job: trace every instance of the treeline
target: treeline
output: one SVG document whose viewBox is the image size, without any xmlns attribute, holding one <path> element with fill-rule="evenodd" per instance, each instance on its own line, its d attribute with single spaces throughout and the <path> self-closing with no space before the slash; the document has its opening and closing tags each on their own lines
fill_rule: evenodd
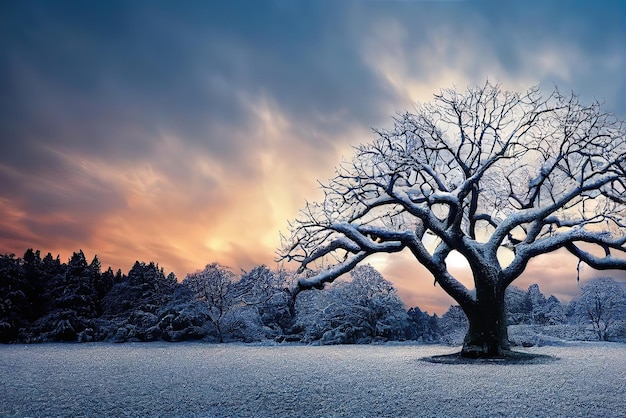
<svg viewBox="0 0 626 418">
<path fill-rule="evenodd" d="M 430 315 L 416 307 L 407 310 L 391 283 L 369 265 L 359 266 L 352 271 L 351 280 L 337 282 L 326 289 L 302 292 L 294 300 L 291 290 L 299 277 L 293 272 L 260 266 L 238 275 L 228 268 L 215 263 L 178 281 L 173 272 L 167 275 L 157 264 L 136 262 L 126 275 L 121 270 L 103 269 L 96 255 L 89 263 L 82 251 L 75 253 L 66 263 L 48 253 L 42 258 L 40 252 L 29 249 L 21 259 L 11 254 L 0 255 L 0 343 L 30 343 L 56 341 L 88 342 L 93 341 L 175 341 L 200 340 L 216 342 L 231 341 L 265 341 L 333 344 L 412 340 L 428 343 L 460 344 L 467 328 L 467 318 L 458 306 L 453 306 L 442 316 Z M 535 284 L 525 291 L 510 286 L 506 299 L 511 338 L 515 344 L 532 345 L 549 342 L 550 338 L 579 339 L 626 340 L 626 300 L 623 287 L 611 279 L 601 277 L 583 286 L 580 296 L 566 306 L 553 296 L 545 297 Z"/>
</svg>

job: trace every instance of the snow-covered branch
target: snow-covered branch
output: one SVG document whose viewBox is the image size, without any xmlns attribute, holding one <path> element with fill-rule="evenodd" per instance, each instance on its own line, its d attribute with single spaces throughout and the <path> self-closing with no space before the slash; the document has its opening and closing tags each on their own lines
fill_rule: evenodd
<svg viewBox="0 0 626 418">
<path fill-rule="evenodd" d="M 333 266 L 313 276 L 299 279 L 297 285 L 297 289 L 293 292 L 296 294 L 303 290 L 314 288 L 321 289 L 325 283 L 330 283 L 343 274 L 349 271 L 371 254 L 365 251 L 361 251 L 343 262 Z"/>
</svg>

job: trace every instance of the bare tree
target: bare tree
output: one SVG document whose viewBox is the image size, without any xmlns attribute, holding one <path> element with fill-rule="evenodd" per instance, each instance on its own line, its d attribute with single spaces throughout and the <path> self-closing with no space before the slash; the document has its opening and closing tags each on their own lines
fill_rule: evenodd
<svg viewBox="0 0 626 418">
<path fill-rule="evenodd" d="M 187 275 L 182 284 L 188 287 L 199 300 L 204 302 L 207 306 L 210 320 L 215 327 L 218 335 L 219 342 L 224 342 L 225 321 L 229 312 L 233 306 L 233 298 L 231 294 L 232 284 L 235 274 L 228 268 L 217 263 L 207 264 L 204 270 L 198 271 Z"/>
<path fill-rule="evenodd" d="M 597 335 L 599 340 L 608 341 L 612 331 L 620 325 L 620 322 L 626 319 L 626 294 L 622 288 L 616 283 L 614 279 L 606 277 L 598 277 L 593 279 L 581 286 L 582 294 L 572 302 L 577 315 L 592 325 L 593 329 Z"/>
<path fill-rule="evenodd" d="M 373 143 L 356 147 L 353 159 L 340 165 L 334 178 L 324 185 L 325 197 L 321 202 L 307 204 L 290 226 L 290 236 L 284 238 L 280 259 L 298 261 L 303 272 L 311 265 L 333 265 L 299 281 L 294 293 L 314 287 L 319 288 L 350 270 L 367 257 L 376 253 L 394 253 L 408 248 L 418 261 L 428 269 L 438 284 L 459 303 L 469 320 L 469 328 L 461 354 L 469 357 L 498 355 L 509 349 L 504 303 L 505 288 L 523 273 L 530 259 L 564 248 L 595 269 L 626 269 L 626 142 L 624 124 L 603 111 L 598 102 L 583 106 L 575 95 L 563 96 L 557 89 L 545 98 L 536 86 L 523 93 L 508 92 L 488 83 L 463 93 L 444 89 L 430 104 L 418 105 L 416 114 L 407 113 L 396 116 L 393 130 L 375 130 L 377 137 Z M 454 250 L 466 258 L 473 274 L 475 292 L 469 290 L 448 271 L 445 260 Z M 499 257 L 502 248 L 508 249 L 509 260 Z"/>
<path fill-rule="evenodd" d="M 291 295 L 287 290 L 293 284 L 289 283 L 287 272 L 281 271 L 272 271 L 265 264 L 254 268 L 250 271 L 243 274 L 240 280 L 233 284 L 233 294 L 236 300 L 245 307 L 249 307 L 255 311 L 259 317 L 263 325 L 272 329 L 282 331 L 290 326 L 292 321 L 292 315 L 290 311 Z"/>
</svg>

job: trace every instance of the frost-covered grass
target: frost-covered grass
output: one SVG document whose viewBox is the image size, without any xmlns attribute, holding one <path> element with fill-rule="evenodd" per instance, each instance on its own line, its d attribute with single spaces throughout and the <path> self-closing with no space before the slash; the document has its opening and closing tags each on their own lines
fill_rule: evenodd
<svg viewBox="0 0 626 418">
<path fill-rule="evenodd" d="M 378 416 L 585 416 L 626 417 L 626 345 L 612 343 L 581 343 L 525 349 L 520 351 L 558 356 L 561 360 L 540 364 L 514 365 L 490 364 L 455 365 L 420 362 L 421 357 L 451 353 L 458 349 L 440 346 L 392 345 L 349 346 L 274 346 L 146 343 L 116 345 L 100 343 L 92 344 L 0 345 L 0 416 Z"/>
</svg>

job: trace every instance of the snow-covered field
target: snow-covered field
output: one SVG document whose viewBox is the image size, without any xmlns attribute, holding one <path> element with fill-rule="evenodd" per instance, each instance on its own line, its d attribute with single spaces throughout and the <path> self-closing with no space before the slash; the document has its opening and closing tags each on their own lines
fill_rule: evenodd
<svg viewBox="0 0 626 418">
<path fill-rule="evenodd" d="M 533 348 L 524 351 L 558 356 L 561 360 L 540 364 L 513 365 L 491 364 L 452 365 L 420 361 L 421 357 L 454 352 L 454 348 L 439 346 L 391 345 L 351 346 L 276 346 L 145 343 L 116 345 L 103 343 L 97 344 L 0 345 L 0 416 L 360 416 L 517 416 L 571 416 L 626 417 L 626 345 L 605 343 L 575 343 L 571 345 Z"/>
</svg>

